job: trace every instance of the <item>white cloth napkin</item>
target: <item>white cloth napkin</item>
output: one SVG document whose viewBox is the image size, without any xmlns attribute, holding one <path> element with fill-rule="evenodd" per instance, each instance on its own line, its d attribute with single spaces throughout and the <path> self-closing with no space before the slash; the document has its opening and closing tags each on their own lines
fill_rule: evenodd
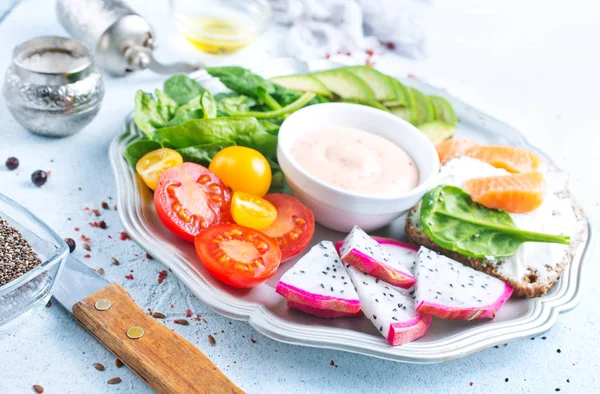
<svg viewBox="0 0 600 394">
<path fill-rule="evenodd" d="M 276 23 L 290 25 L 286 46 L 289 55 L 304 59 L 310 59 L 348 51 L 375 49 L 382 45 L 403 55 L 411 57 L 420 57 L 425 55 L 425 32 L 423 15 L 428 7 L 430 0 L 271 0 Z"/>
</svg>

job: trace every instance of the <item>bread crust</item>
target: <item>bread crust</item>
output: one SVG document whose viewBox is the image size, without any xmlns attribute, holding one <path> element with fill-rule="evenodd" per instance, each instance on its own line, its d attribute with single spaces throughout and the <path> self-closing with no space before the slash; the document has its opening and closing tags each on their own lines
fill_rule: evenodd
<svg viewBox="0 0 600 394">
<path fill-rule="evenodd" d="M 582 209 L 571 199 L 573 210 L 581 227 L 578 233 L 573 237 L 568 251 L 560 262 L 549 271 L 545 281 L 539 281 L 537 275 L 534 273 L 527 274 L 517 282 L 514 278 L 507 277 L 498 272 L 496 264 L 490 264 L 486 259 L 471 258 L 443 248 L 433 242 L 425 232 L 421 225 L 419 220 L 420 210 L 420 203 L 410 210 L 406 218 L 405 231 L 408 237 L 415 243 L 426 247 L 473 268 L 479 271 L 486 273 L 499 279 L 510 285 L 514 289 L 513 296 L 524 298 L 529 298 L 538 297 L 544 295 L 560 277 L 573 258 L 576 248 L 582 240 L 582 235 L 585 231 L 587 221 Z M 502 264 L 502 260 L 497 263 Z"/>
</svg>

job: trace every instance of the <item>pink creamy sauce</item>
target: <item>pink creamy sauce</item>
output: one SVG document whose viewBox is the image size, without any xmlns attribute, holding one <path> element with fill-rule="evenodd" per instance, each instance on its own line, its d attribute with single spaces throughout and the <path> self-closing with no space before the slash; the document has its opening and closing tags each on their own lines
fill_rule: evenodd
<svg viewBox="0 0 600 394">
<path fill-rule="evenodd" d="M 381 196 L 390 196 L 408 191 L 416 187 L 419 182 L 418 170 L 411 157 L 400 147 L 394 143 L 380 136 L 360 129 L 342 126 L 327 126 L 329 127 L 306 133 L 298 138 L 293 144 L 291 154 L 300 166 L 310 174 L 325 183 L 348 191 L 366 195 Z"/>
</svg>

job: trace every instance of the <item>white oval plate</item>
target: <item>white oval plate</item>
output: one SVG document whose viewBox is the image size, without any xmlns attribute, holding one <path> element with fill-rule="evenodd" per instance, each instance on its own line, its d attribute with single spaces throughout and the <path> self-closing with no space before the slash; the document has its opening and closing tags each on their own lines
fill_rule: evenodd
<svg viewBox="0 0 600 394">
<path fill-rule="evenodd" d="M 512 299 L 500 310 L 495 319 L 487 321 L 445 321 L 435 319 L 428 333 L 417 341 L 396 347 L 391 347 L 366 318 L 321 319 L 288 309 L 284 299 L 275 292 L 276 282 L 296 261 L 284 263 L 275 276 L 260 286 L 247 290 L 231 288 L 215 280 L 200 264 L 193 245 L 174 236 L 162 225 L 155 212 L 151 190 L 146 187 L 122 156 L 128 143 L 142 138 L 130 115 L 125 120 L 123 133 L 111 142 L 109 154 L 117 185 L 119 216 L 126 231 L 144 250 L 167 266 L 198 298 L 216 312 L 234 319 L 246 320 L 259 332 L 278 341 L 300 345 L 341 350 L 408 363 L 434 363 L 461 357 L 492 346 L 541 334 L 549 330 L 556 321 L 559 314 L 575 307 L 581 298 L 581 279 L 585 252 L 590 241 L 590 229 L 586 218 L 582 218 L 585 228 L 571 264 L 567 267 L 562 277 L 545 296 L 534 299 Z M 404 83 L 428 93 L 444 97 L 452 103 L 460 121 L 457 134 L 490 144 L 519 146 L 539 153 L 548 163 L 552 162 L 545 154 L 529 144 L 517 130 L 471 107 L 444 91 L 414 79 L 399 79 Z M 251 67 L 253 71 L 266 77 L 301 73 L 337 67 L 334 63 L 322 60 L 307 63 L 291 59 L 277 59 Z M 404 216 L 376 234 L 404 240 Z M 312 244 L 324 239 L 336 241 L 343 238 L 343 234 L 317 226 Z M 204 71 L 193 74 L 203 85 L 213 91 L 223 90 L 223 86 Z"/>
</svg>

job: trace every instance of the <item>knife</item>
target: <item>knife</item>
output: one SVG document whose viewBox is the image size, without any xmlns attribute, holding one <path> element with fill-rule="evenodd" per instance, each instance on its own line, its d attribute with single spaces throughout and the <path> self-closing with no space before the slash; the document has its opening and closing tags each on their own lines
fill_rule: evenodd
<svg viewBox="0 0 600 394">
<path fill-rule="evenodd" d="M 126 290 L 117 283 L 110 283 L 90 268 L 69 255 L 53 292 L 54 298 L 68 310 L 78 322 L 153 389 L 159 393 L 244 393 L 233 383 L 195 346 L 154 319 L 137 306 Z"/>
</svg>

